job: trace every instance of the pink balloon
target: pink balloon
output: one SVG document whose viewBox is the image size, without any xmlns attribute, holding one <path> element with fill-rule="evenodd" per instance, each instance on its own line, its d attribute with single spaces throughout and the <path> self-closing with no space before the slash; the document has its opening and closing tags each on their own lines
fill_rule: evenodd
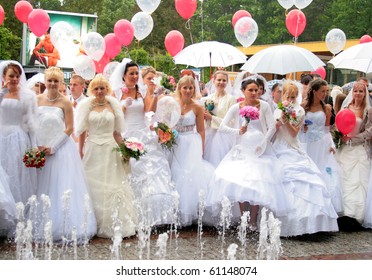
<svg viewBox="0 0 372 280">
<path fill-rule="evenodd" d="M 97 61 L 93 60 L 95 64 L 96 68 L 96 73 L 103 73 L 105 66 L 110 62 L 110 58 L 106 55 L 102 55 L 104 56 L 100 59 L 102 60 Z"/>
<path fill-rule="evenodd" d="M 356 117 L 353 111 L 352 111 L 348 109 L 344 109 L 340 111 L 339 111 L 336 116 L 335 121 L 337 129 L 343 134 L 346 135 L 351 132 L 354 128 L 356 124 Z"/>
<path fill-rule="evenodd" d="M 187 19 L 191 18 L 194 14 L 197 8 L 197 0 L 175 0 L 175 7 L 178 13 L 182 18 Z"/>
<path fill-rule="evenodd" d="M 113 58 L 117 56 L 120 53 L 121 49 L 121 45 L 114 33 L 108 33 L 104 38 L 104 39 L 106 46 L 105 55 L 109 58 Z"/>
<path fill-rule="evenodd" d="M 319 67 L 314 71 L 311 72 L 311 74 L 319 74 L 323 80 L 324 80 L 326 76 L 326 72 L 325 68 L 321 66 L 322 67 Z"/>
<path fill-rule="evenodd" d="M 40 37 L 45 34 L 48 29 L 50 26 L 50 18 L 48 14 L 48 13 L 41 9 L 35 9 L 29 14 L 28 21 L 28 25 L 31 31 L 38 37 Z"/>
<path fill-rule="evenodd" d="M 117 21 L 114 27 L 114 32 L 116 36 L 116 37 L 121 44 L 125 46 L 129 46 L 131 43 L 134 37 L 134 28 L 131 22 L 125 19 L 120 19 L 122 20 Z"/>
<path fill-rule="evenodd" d="M 184 45 L 184 38 L 181 32 L 180 32 L 176 30 L 169 31 L 165 38 L 164 43 L 167 50 L 172 57 L 173 57 L 177 54 L 183 49 Z"/>
<path fill-rule="evenodd" d="M 360 39 L 360 44 L 365 43 L 372 42 L 372 37 L 369 35 L 363 35 Z"/>
<path fill-rule="evenodd" d="M 0 24 L 1 26 L 4 20 L 5 15 L 3 7 L 0 5 Z"/>
<path fill-rule="evenodd" d="M 303 32 L 306 26 L 306 18 L 305 14 L 302 11 L 295 9 L 289 12 L 286 18 L 286 26 L 289 32 L 295 37 L 296 37 L 300 36 Z"/>
<path fill-rule="evenodd" d="M 27 23 L 28 21 L 29 14 L 33 11 L 33 8 L 31 4 L 27 1 L 18 1 L 15 5 L 14 10 L 15 16 L 16 14 L 17 19 L 24 23 Z"/>
<path fill-rule="evenodd" d="M 236 22 L 241 18 L 244 17 L 248 17 L 252 18 L 251 14 L 248 12 L 244 10 L 240 10 L 238 11 L 233 15 L 232 22 L 233 27 L 235 27 Z"/>
</svg>

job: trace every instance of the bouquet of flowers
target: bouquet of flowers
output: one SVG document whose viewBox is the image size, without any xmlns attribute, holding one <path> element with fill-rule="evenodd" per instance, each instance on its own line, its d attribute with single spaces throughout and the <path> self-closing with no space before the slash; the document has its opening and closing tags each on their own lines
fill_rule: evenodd
<svg viewBox="0 0 372 280">
<path fill-rule="evenodd" d="M 310 120 L 306 119 L 304 122 L 304 125 L 307 126 L 311 125 L 314 123 Z"/>
<path fill-rule="evenodd" d="M 247 126 L 251 120 L 255 120 L 259 119 L 259 111 L 256 107 L 252 106 L 245 106 L 241 108 L 240 107 L 239 114 L 240 116 L 244 117 L 245 121 Z"/>
<path fill-rule="evenodd" d="M 214 101 L 211 99 L 206 99 L 204 103 L 205 110 L 207 110 L 212 116 L 213 114 L 212 112 L 215 106 Z"/>
<path fill-rule="evenodd" d="M 144 148 L 144 144 L 137 139 L 137 138 L 132 137 L 130 138 L 124 139 L 123 141 L 118 147 L 114 148 L 114 150 L 120 152 L 123 160 L 127 162 L 131 159 L 129 158 L 134 158 L 137 160 L 146 153 L 145 149 Z"/>
<path fill-rule="evenodd" d="M 175 80 L 173 76 L 169 76 L 165 74 L 164 74 L 161 79 L 160 84 L 162 86 L 166 89 L 170 91 L 173 91 L 176 86 L 176 84 Z"/>
<path fill-rule="evenodd" d="M 178 135 L 177 131 L 168 127 L 165 123 L 159 122 L 160 123 L 155 122 L 153 126 L 157 135 L 158 135 L 158 140 L 162 147 L 162 148 L 167 149 L 171 151 L 176 143 L 176 139 Z"/>
<path fill-rule="evenodd" d="M 26 167 L 31 167 L 40 168 L 44 167 L 45 163 L 45 153 L 36 148 L 31 148 L 33 149 L 26 150 L 26 151 L 23 157 L 23 161 Z"/>
<path fill-rule="evenodd" d="M 292 123 L 298 123 L 297 115 L 293 104 L 287 101 L 283 101 L 278 103 L 278 109 L 282 110 L 288 121 Z"/>
<path fill-rule="evenodd" d="M 331 131 L 332 135 L 332 138 L 336 148 L 337 149 L 341 147 L 343 143 L 342 140 L 343 135 L 339 130 L 335 129 Z"/>
</svg>

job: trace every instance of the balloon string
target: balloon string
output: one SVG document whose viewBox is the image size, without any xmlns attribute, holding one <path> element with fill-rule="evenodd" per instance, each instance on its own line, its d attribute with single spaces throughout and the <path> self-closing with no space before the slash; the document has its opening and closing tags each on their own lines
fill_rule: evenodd
<svg viewBox="0 0 372 280">
<path fill-rule="evenodd" d="M 185 24 L 185 28 L 189 30 L 190 34 L 191 42 L 192 45 L 193 43 L 193 39 L 191 31 L 191 19 L 188 19 Z"/>
</svg>

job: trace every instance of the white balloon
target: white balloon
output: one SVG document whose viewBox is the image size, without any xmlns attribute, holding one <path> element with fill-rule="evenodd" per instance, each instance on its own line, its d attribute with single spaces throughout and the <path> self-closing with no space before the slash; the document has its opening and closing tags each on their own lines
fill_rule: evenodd
<svg viewBox="0 0 372 280">
<path fill-rule="evenodd" d="M 95 32 L 89 32 L 83 37 L 82 42 L 82 46 L 87 55 L 93 59 L 93 60 L 98 61 L 103 57 L 106 48 L 104 38 L 99 33 Z"/>
<path fill-rule="evenodd" d="M 174 98 L 169 96 L 165 96 L 158 101 L 157 105 L 156 114 L 158 122 L 160 122 L 165 123 L 168 127 L 173 128 L 177 123 L 181 115 L 181 109 L 178 102 Z"/>
<path fill-rule="evenodd" d="M 287 9 L 291 8 L 294 4 L 294 0 L 278 0 L 279 4 L 284 8 Z"/>
<path fill-rule="evenodd" d="M 294 5 L 299 9 L 303 9 L 309 5 L 310 5 L 313 0 L 294 0 Z"/>
<path fill-rule="evenodd" d="M 95 63 L 94 63 L 93 59 L 85 55 L 80 55 L 78 56 L 77 56 L 73 63 L 73 70 L 79 75 L 86 80 L 90 80 L 94 78 L 96 71 Z"/>
<path fill-rule="evenodd" d="M 131 20 L 131 22 L 134 28 L 134 36 L 135 36 L 137 40 L 142 40 L 148 36 L 151 32 L 153 28 L 153 21 L 152 17 L 148 14 L 144 12 L 139 12 L 135 14 Z"/>
<path fill-rule="evenodd" d="M 148 14 L 150 14 L 154 12 L 158 7 L 160 3 L 160 0 L 136 0 L 137 5 L 139 6 L 142 11 Z"/>
<path fill-rule="evenodd" d="M 327 33 L 325 41 L 326 43 L 326 45 L 329 51 L 335 55 L 336 54 L 340 52 L 344 47 L 346 43 L 346 36 L 344 32 L 341 30 L 336 28 L 331 30 Z"/>
<path fill-rule="evenodd" d="M 120 63 L 116 61 L 111 61 L 113 62 L 109 62 L 104 68 L 103 72 L 103 76 L 108 80 L 110 79 L 111 75 L 114 71 L 118 64 L 119 65 Z"/>
<path fill-rule="evenodd" d="M 58 21 L 51 27 L 50 34 L 50 38 L 55 48 L 59 51 L 60 51 L 67 45 L 65 44 L 69 44 L 73 43 L 74 33 L 73 27 L 68 23 L 64 21 Z"/>
<path fill-rule="evenodd" d="M 248 47 L 253 44 L 253 43 L 257 37 L 258 33 L 258 26 L 254 19 L 253 19 L 249 17 L 241 17 L 236 23 L 234 29 L 235 36 L 237 39 L 244 47 Z"/>
</svg>

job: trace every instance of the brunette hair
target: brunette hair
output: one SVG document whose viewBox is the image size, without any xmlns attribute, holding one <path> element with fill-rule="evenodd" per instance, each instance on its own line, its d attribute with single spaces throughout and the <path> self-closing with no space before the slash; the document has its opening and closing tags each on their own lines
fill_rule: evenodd
<svg viewBox="0 0 372 280">
<path fill-rule="evenodd" d="M 314 92 L 318 90 L 323 86 L 328 86 L 328 84 L 325 80 L 317 78 L 317 79 L 311 81 L 308 88 L 307 93 L 307 99 L 305 102 L 304 108 L 305 112 L 308 112 L 311 108 L 311 107 L 314 103 Z M 320 101 L 322 108 L 322 109 L 325 113 L 326 112 L 325 105 L 324 101 L 322 100 Z"/>
</svg>

